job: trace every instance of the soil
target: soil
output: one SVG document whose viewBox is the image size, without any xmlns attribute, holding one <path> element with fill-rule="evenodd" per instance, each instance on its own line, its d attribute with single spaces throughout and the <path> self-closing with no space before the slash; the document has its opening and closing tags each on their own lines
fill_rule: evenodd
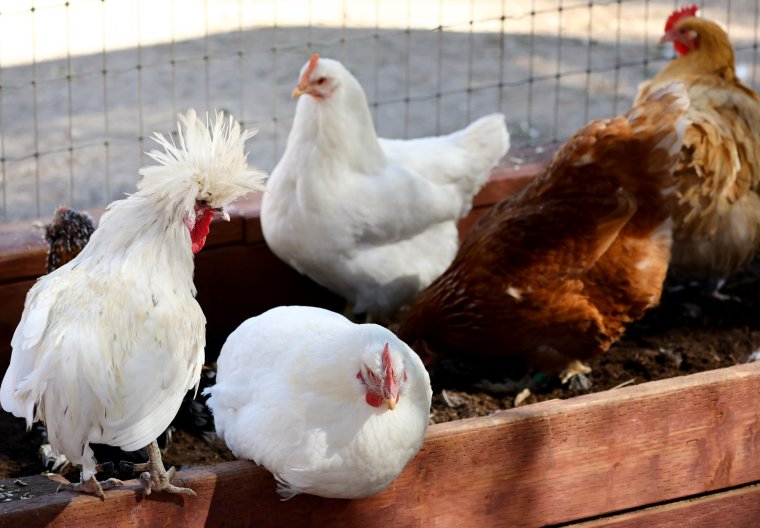
<svg viewBox="0 0 760 528">
<path fill-rule="evenodd" d="M 721 300 L 710 295 L 708 284 L 667 282 L 661 304 L 629 328 L 624 337 L 605 354 L 588 363 L 593 371 L 587 376 L 592 385 L 586 389 L 561 384 L 558 378 L 537 372 L 527 374 L 521 381 L 501 379 L 490 366 L 448 362 L 430 371 L 434 389 L 431 423 L 487 415 L 496 411 L 556 398 L 563 398 L 735 365 L 746 362 L 751 353 L 760 347 L 760 260 L 730 279 L 720 291 L 729 298 Z M 23 495 L 22 486 L 12 484 L 16 477 L 38 474 L 43 471 L 37 452 L 40 442 L 40 433 L 35 427 L 27 433 L 23 421 L 2 412 L 0 421 L 0 478 L 6 491 L 0 490 L 0 500 L 19 498 Z M 212 464 L 235 459 L 218 438 L 208 443 L 178 428 L 163 453 L 166 464 L 183 468 Z M 65 475 L 71 479 L 78 480 L 77 473 L 70 470 Z M 133 478 L 134 475 L 113 471 L 122 478 Z"/>
</svg>

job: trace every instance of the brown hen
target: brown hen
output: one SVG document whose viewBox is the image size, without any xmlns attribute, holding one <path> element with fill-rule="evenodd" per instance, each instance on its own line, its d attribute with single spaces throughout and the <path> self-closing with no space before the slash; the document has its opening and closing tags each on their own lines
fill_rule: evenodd
<svg viewBox="0 0 760 528">
<path fill-rule="evenodd" d="M 672 42 L 679 56 L 672 61 L 652 80 L 641 85 L 637 99 L 641 100 L 665 84 L 677 81 L 686 85 L 690 102 L 686 115 L 687 126 L 683 145 L 675 172 L 677 183 L 673 215 L 674 229 L 671 267 L 676 274 L 686 278 L 720 278 L 731 274 L 755 255 L 760 243 L 760 98 L 736 77 L 734 52 L 727 34 L 714 22 L 695 16 L 698 7 L 690 6 L 674 12 L 667 21 L 662 42 Z"/>
<path fill-rule="evenodd" d="M 623 332 L 626 324 L 641 317 L 646 309 L 658 303 L 671 248 L 670 193 L 673 184 L 672 173 L 682 141 L 683 116 L 688 104 L 683 86 L 674 85 L 655 92 L 623 116 L 589 123 L 563 146 L 543 172 L 520 193 L 497 204 L 474 226 L 448 270 L 420 294 L 399 328 L 399 336 L 413 346 L 428 362 L 443 356 L 498 358 L 511 365 L 532 365 L 552 373 L 572 363 L 604 352 Z"/>
</svg>

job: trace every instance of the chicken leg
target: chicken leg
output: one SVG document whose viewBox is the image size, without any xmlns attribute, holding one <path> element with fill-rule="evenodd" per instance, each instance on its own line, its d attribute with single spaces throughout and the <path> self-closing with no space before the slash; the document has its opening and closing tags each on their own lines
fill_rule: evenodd
<svg viewBox="0 0 760 528">
<path fill-rule="evenodd" d="M 143 482 L 144 488 L 144 494 L 148 495 L 153 491 L 164 491 L 169 493 L 180 494 L 191 496 L 196 496 L 196 492 L 191 489 L 172 485 L 170 481 L 176 473 L 176 469 L 172 467 L 167 471 L 164 467 L 157 441 L 155 440 L 147 446 L 149 460 L 147 463 L 137 464 L 130 464 L 131 469 L 136 472 L 142 472 L 139 479 Z"/>
<path fill-rule="evenodd" d="M 591 387 L 591 383 L 585 374 L 589 374 L 592 370 L 590 367 L 578 360 L 572 360 L 560 374 L 560 377 L 562 384 L 569 384 L 571 389 L 577 392 L 587 390 Z"/>
<path fill-rule="evenodd" d="M 81 475 L 79 483 L 61 483 L 56 490 L 58 492 L 66 490 L 82 493 L 86 493 L 94 495 L 98 497 L 102 500 L 105 500 L 104 490 L 105 491 L 124 484 L 121 480 L 113 478 L 100 482 L 93 476 L 86 480 Z"/>
</svg>

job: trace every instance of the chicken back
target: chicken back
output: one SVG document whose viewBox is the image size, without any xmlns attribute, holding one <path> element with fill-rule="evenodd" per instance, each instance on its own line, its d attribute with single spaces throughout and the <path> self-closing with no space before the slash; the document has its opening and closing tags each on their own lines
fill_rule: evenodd
<svg viewBox="0 0 760 528">
<path fill-rule="evenodd" d="M 687 98 L 683 87 L 675 84 L 655 92 L 623 116 L 592 122 L 580 130 L 559 150 L 545 170 L 520 193 L 497 204 L 474 226 L 448 270 L 421 293 L 400 325 L 399 336 L 414 347 L 429 363 L 437 357 L 455 355 L 505 359 L 512 364 L 529 364 L 550 371 L 564 367 L 570 360 L 587 358 L 604 351 L 623 333 L 626 324 L 642 316 L 646 309 L 658 303 L 670 256 L 672 227 L 669 196 L 673 186 L 672 173 L 681 147 Z"/>
</svg>

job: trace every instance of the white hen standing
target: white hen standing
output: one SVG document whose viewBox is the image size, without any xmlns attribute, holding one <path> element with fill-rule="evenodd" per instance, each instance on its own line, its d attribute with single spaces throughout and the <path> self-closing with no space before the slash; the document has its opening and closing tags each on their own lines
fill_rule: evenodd
<svg viewBox="0 0 760 528">
<path fill-rule="evenodd" d="M 103 496 L 103 490 L 121 483 L 113 478 L 101 484 L 95 479 L 96 461 L 89 443 L 109 444 L 130 451 L 148 446 L 150 462 L 142 467 L 146 495 L 151 489 L 194 495 L 194 491 L 169 484 L 175 468 L 165 471 L 155 439 L 170 424 L 186 392 L 198 382 L 204 357 L 205 317 L 195 298 L 193 253 L 203 248 L 212 218 L 218 214 L 228 218 L 222 207 L 238 197 L 262 187 L 262 174 L 247 167 L 244 141 L 252 136 L 231 119 L 227 124 L 219 113 L 212 128 L 200 121 L 192 110 L 180 118 L 179 147 L 158 133 L 153 137 L 166 151 L 149 153 L 160 165 L 143 168 L 137 192 L 110 205 L 87 245 L 74 260 L 39 279 L 27 295 L 24 312 L 13 337 L 11 362 L 0 388 L 0 402 L 4 409 L 31 422 L 44 420 L 52 447 L 82 468 L 81 482 L 62 487 Z"/>
<path fill-rule="evenodd" d="M 345 297 L 353 306 L 353 312 L 384 316 L 393 312 L 441 274 L 453 259 L 458 247 L 457 221 L 469 211 L 473 196 L 489 178 L 490 171 L 506 153 L 510 145 L 503 114 L 493 114 L 479 119 L 463 130 L 445 136 L 412 140 L 378 140 L 364 93 L 357 80 L 340 62 L 314 55 L 302 69 L 294 96 L 308 94 L 299 100 L 284 155 L 273 171 L 262 201 L 261 222 L 266 242 L 278 257 L 319 283 Z"/>
<path fill-rule="evenodd" d="M 206 391 L 212 393 L 208 403 L 214 414 L 217 432 L 236 456 L 252 460 L 270 470 L 276 477 L 280 494 L 286 499 L 300 492 L 336 498 L 358 498 L 380 492 L 392 482 L 421 447 L 428 423 L 432 393 L 428 374 L 417 355 L 390 331 L 375 324 L 354 324 L 341 315 L 319 308 L 290 306 L 276 308 L 243 322 L 228 338 L 218 358 L 217 384 Z"/>
</svg>

